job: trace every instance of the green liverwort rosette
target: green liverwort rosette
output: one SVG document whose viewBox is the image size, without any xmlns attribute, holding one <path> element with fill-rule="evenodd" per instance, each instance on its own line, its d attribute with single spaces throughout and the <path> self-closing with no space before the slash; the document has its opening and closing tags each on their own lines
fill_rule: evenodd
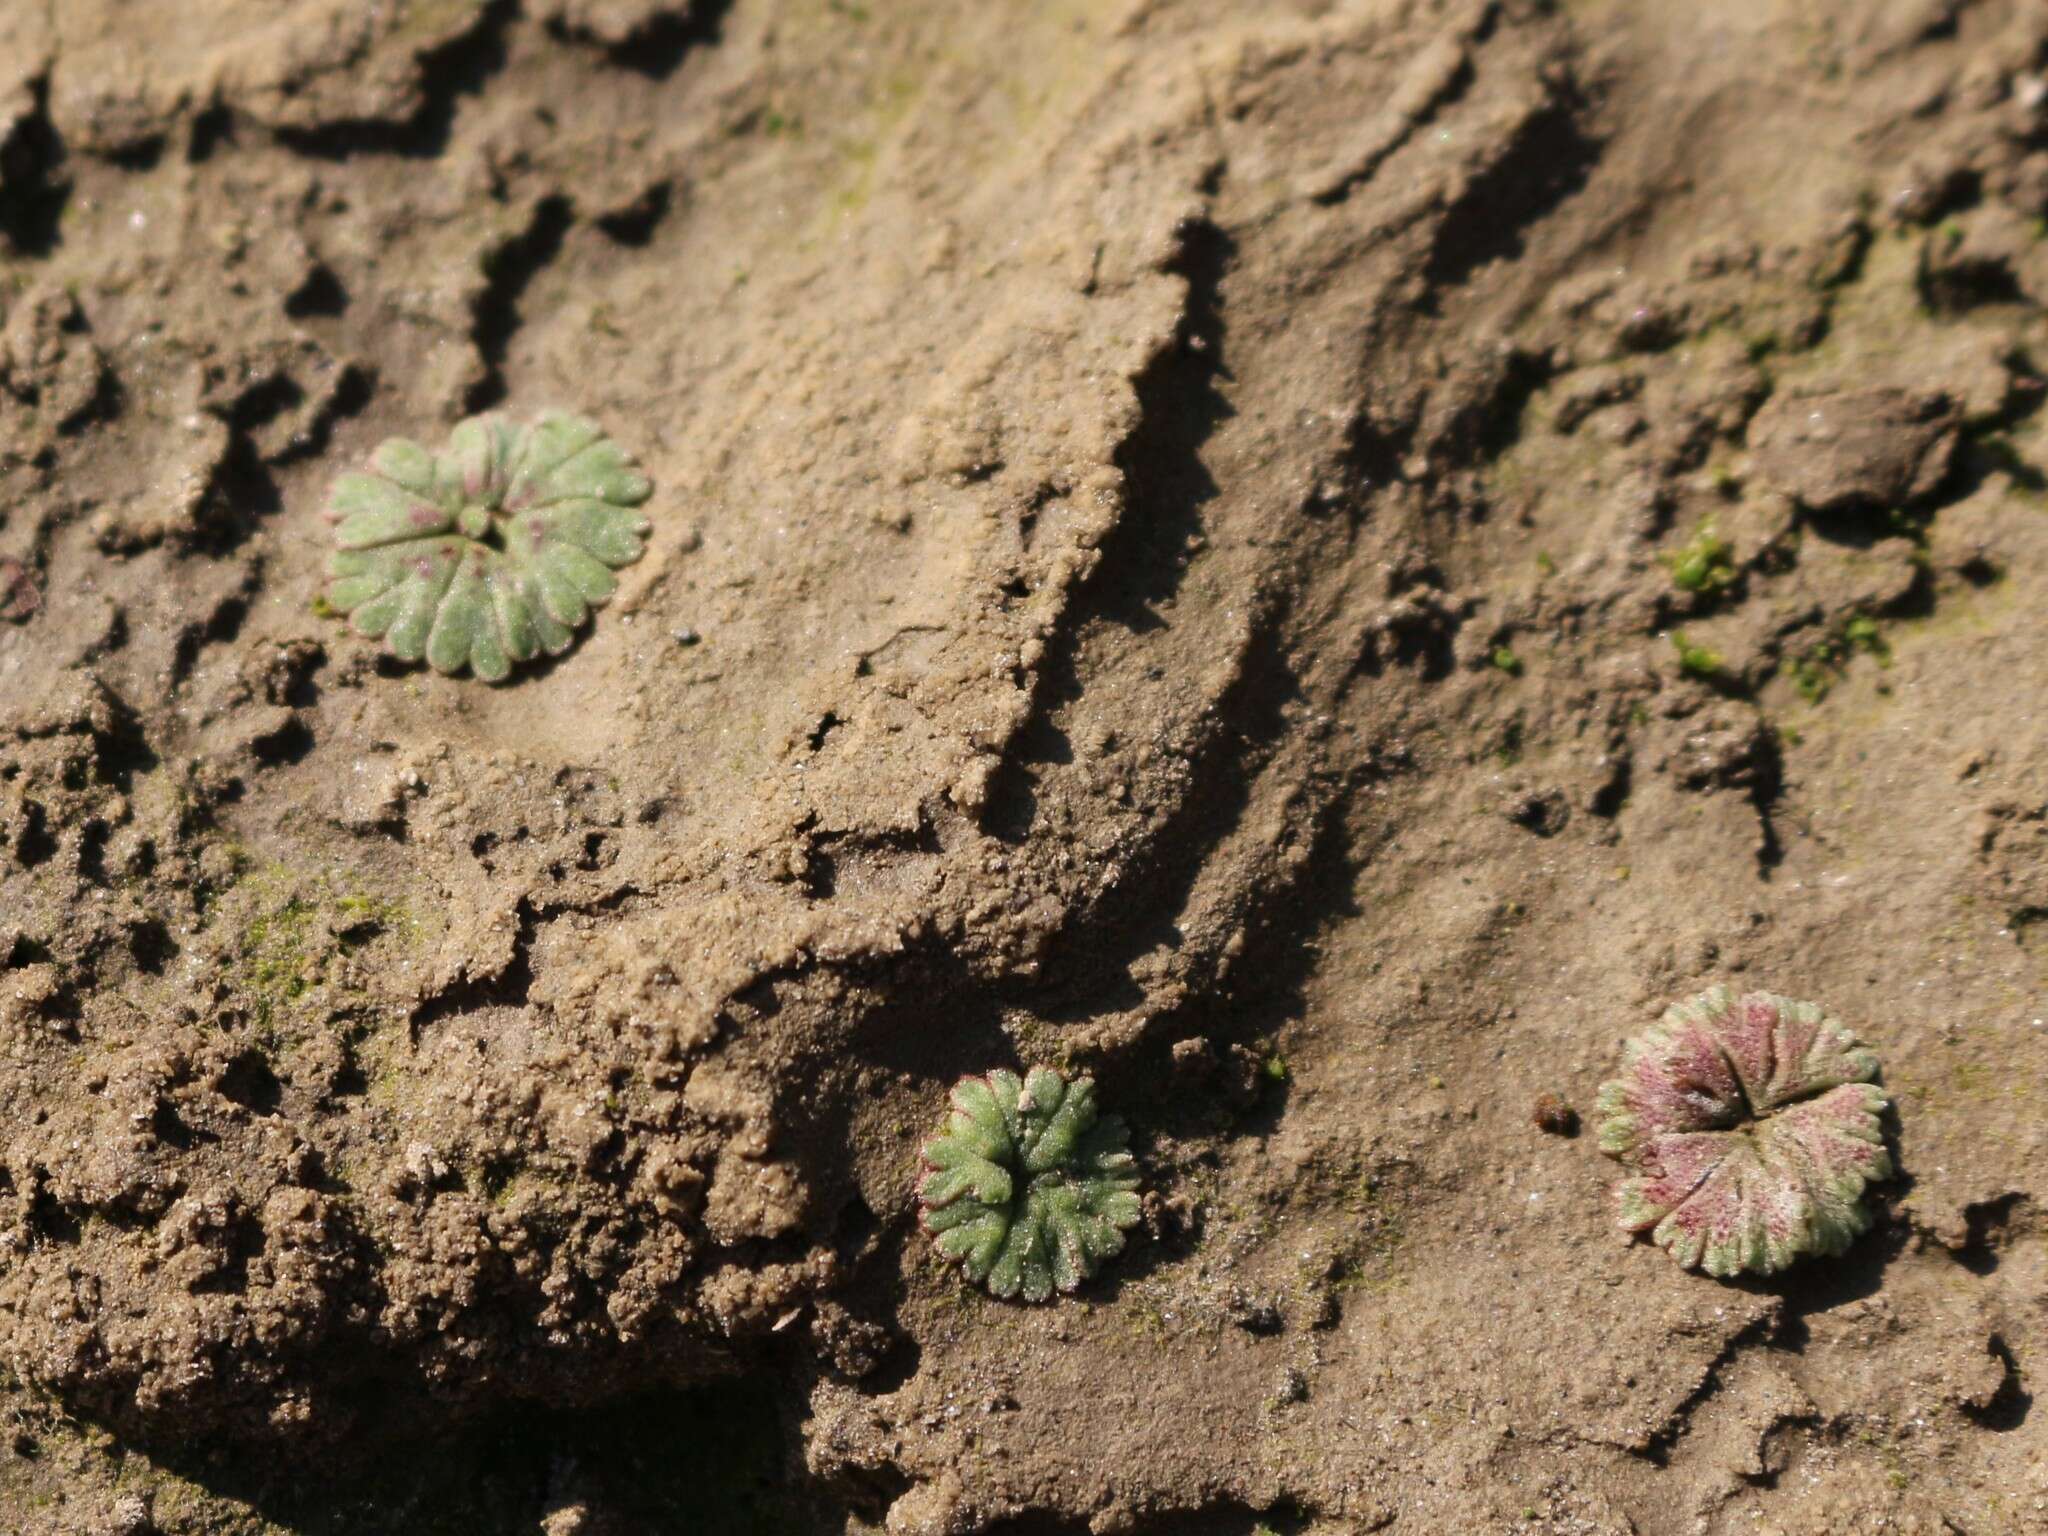
<svg viewBox="0 0 2048 1536">
<path fill-rule="evenodd" d="M 550 412 L 527 428 L 495 414 L 472 418 L 457 427 L 440 457 L 406 438 L 388 439 L 373 453 L 368 471 L 345 474 L 336 482 L 327 508 L 338 548 L 330 561 L 326 599 L 362 635 L 383 639 L 390 654 L 453 674 L 466 667 L 485 682 L 503 681 L 517 663 L 566 651 L 591 612 L 615 591 L 613 571 L 640 558 L 649 525 L 635 510 L 652 489 L 622 449 L 585 418 Z"/>
<path fill-rule="evenodd" d="M 961 1264 L 966 1274 L 998 1297 L 1043 1301 L 1057 1291 L 1071 1292 L 1124 1246 L 1124 1231 L 1139 1220 L 1138 1176 L 1122 1120 L 1098 1114 L 1091 1078 L 1068 1082 L 1052 1069 L 1038 1066 L 1022 1080 L 1007 1070 L 964 1079 L 951 1092 L 952 1109 L 943 1132 L 923 1148 L 924 1173 L 919 1188 L 923 1223 L 942 1255 Z"/>
</svg>

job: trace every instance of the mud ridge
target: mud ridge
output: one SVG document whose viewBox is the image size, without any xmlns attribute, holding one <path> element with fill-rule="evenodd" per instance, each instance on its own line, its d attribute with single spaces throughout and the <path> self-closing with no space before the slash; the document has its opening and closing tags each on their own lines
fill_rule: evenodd
<svg viewBox="0 0 2048 1536">
<path fill-rule="evenodd" d="M 1078 658 L 1094 621 L 1111 622 L 1137 636 L 1164 626 L 1156 610 L 1185 574 L 1190 542 L 1201 532 L 1201 509 L 1219 489 L 1201 459 L 1202 446 L 1232 409 L 1216 385 L 1225 375 L 1220 287 L 1233 249 L 1229 236 L 1212 221 L 1191 221 L 1179 233 L 1179 250 L 1167 267 L 1188 284 L 1177 331 L 1134 381 L 1139 418 L 1113 458 L 1124 479 L 1123 508 L 1080 592 L 1070 601 L 1036 682 L 1031 711 L 991 784 L 982 829 L 1013 845 L 1023 843 L 1031 834 L 1037 801 L 1031 764 L 1070 761 L 1072 748 L 1054 717 L 1085 694 Z"/>
<path fill-rule="evenodd" d="M 657 12 L 625 37 L 602 44 L 608 63 L 658 82 L 671 78 L 693 51 L 720 44 L 733 0 L 686 0 L 672 8 Z M 585 35 L 558 19 L 551 19 L 546 26 L 551 36 L 562 41 L 582 41 Z"/>
<path fill-rule="evenodd" d="M 487 0 L 470 29 L 420 56 L 422 100 L 411 116 L 403 120 L 364 118 L 326 122 L 311 127 L 279 126 L 271 131 L 277 142 L 296 154 L 315 160 L 344 162 L 357 157 L 389 156 L 420 160 L 436 159 L 447 153 L 461 99 L 480 95 L 508 61 L 507 33 L 523 12 L 520 0 Z"/>
<path fill-rule="evenodd" d="M 1547 83 L 1546 100 L 1524 122 L 1504 150 L 1453 202 L 1435 233 L 1424 272 L 1431 291 L 1464 286 L 1478 269 L 1497 261 L 1511 261 L 1522 253 L 1524 231 L 1553 214 L 1585 186 L 1602 154 L 1601 142 L 1586 131 L 1592 104 L 1568 76 Z"/>
</svg>

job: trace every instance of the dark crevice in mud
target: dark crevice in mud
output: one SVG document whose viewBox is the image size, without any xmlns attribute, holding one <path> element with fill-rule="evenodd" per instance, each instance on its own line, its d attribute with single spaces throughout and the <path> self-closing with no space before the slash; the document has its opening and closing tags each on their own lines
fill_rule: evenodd
<svg viewBox="0 0 2048 1536">
<path fill-rule="evenodd" d="M 503 372 L 504 361 L 521 322 L 519 302 L 534 277 L 558 255 L 575 216 L 568 198 L 558 195 L 541 199 L 526 230 L 505 242 L 484 259 L 489 284 L 474 306 L 472 336 L 484 365 L 485 375 L 469 391 L 465 406 L 472 413 L 489 409 L 504 401 L 509 391 Z"/>
<path fill-rule="evenodd" d="M 694 4 L 682 4 L 654 17 L 620 43 L 605 46 L 604 52 L 608 63 L 658 81 L 668 80 L 694 51 L 720 43 L 731 0 L 701 0 Z M 550 22 L 548 30 L 559 42 L 581 41 L 577 33 L 559 22 Z"/>
<path fill-rule="evenodd" d="M 45 76 L 31 84 L 32 106 L 0 144 L 0 232 L 15 251 L 29 257 L 47 256 L 60 242 L 62 217 L 71 196 L 71 183 L 60 174 L 67 152 L 49 114 L 49 80 Z"/>
<path fill-rule="evenodd" d="M 992 781 L 988 804 L 983 816 L 984 830 L 999 840 L 1020 847 L 1027 842 L 1039 814 L 1037 769 L 1068 764 L 1073 760 L 1071 740 L 1043 707 L 1036 709 L 1011 744 Z M 1041 705 L 1078 699 L 1080 690 L 1068 656 L 1046 661 L 1041 670 L 1038 689 Z"/>
<path fill-rule="evenodd" d="M 1992 1334 L 1987 1343 L 1987 1350 L 2002 1366 L 2003 1374 L 1999 1385 L 1986 1401 L 1979 1403 L 1965 1403 L 1960 1407 L 1964 1416 L 1982 1427 L 2002 1434 L 2021 1428 L 2030 1413 L 2033 1397 L 2024 1387 L 2021 1371 L 2013 1351 L 2002 1335 Z"/>
<path fill-rule="evenodd" d="M 1594 816 L 1608 820 L 1615 818 L 1627 804 L 1633 787 L 1634 765 L 1632 753 L 1624 748 L 1611 751 L 1608 755 L 1611 760 L 1610 776 L 1596 790 L 1587 804 L 1587 811 Z"/>
<path fill-rule="evenodd" d="M 347 311 L 350 300 L 347 290 L 333 271 L 324 264 L 316 262 L 299 286 L 286 296 L 283 308 L 287 317 L 294 319 L 339 317 Z"/>
<path fill-rule="evenodd" d="M 1915 289 L 1923 305 L 1935 315 L 1956 316 L 1982 306 L 2022 306 L 2030 301 L 2017 276 L 2005 260 L 1986 257 L 1947 262 L 1937 257 L 1932 245 L 1944 237 L 1937 231 L 1923 241 L 1915 276 Z"/>
<path fill-rule="evenodd" d="M 176 1105 L 165 1097 L 155 1104 L 149 1120 L 150 1133 L 160 1142 L 178 1152 L 189 1152 L 203 1141 L 210 1142 L 217 1138 L 196 1132 L 179 1114 Z"/>
<path fill-rule="evenodd" d="M 14 858 L 23 868 L 35 868 L 47 862 L 57 853 L 59 846 L 49 827 L 47 812 L 41 803 L 33 800 L 23 800 L 20 829 L 14 841 Z"/>
<path fill-rule="evenodd" d="M 1255 1536 L 1268 1531 L 1274 1536 L 1297 1536 L 1309 1522 L 1308 1512 L 1285 1502 L 1261 1509 L 1232 1500 L 1207 1505 L 1193 1510 L 1162 1512 L 1117 1524 L 1115 1528 L 1125 1536 Z M 1008 1518 L 980 1527 L 980 1536 L 1085 1536 L 1101 1527 L 1089 1519 L 1038 1512 Z"/>
<path fill-rule="evenodd" d="M 248 431 L 235 429 L 213 475 L 198 528 L 194 529 L 190 540 L 197 551 L 218 558 L 232 553 L 252 535 L 263 520 L 283 508 L 282 491 Z"/>
<path fill-rule="evenodd" d="M 326 398 L 282 445 L 266 453 L 257 441 L 266 428 L 306 405 L 306 391 L 295 378 L 280 373 L 245 388 L 220 414 L 231 431 L 227 448 L 214 470 L 203 508 L 189 541 L 196 551 L 219 558 L 239 548 L 266 519 L 283 509 L 283 495 L 273 471 L 324 451 L 336 422 L 359 414 L 372 399 L 372 375 L 354 363 L 345 363 Z"/>
<path fill-rule="evenodd" d="M 11 946 L 4 953 L 0 953 L 0 971 L 34 965 L 51 963 L 53 957 L 52 952 L 46 944 L 25 934 L 17 934 Z M 0 1180 L 5 1178 L 4 1172 L 0 1172 Z"/>
<path fill-rule="evenodd" d="M 348 1396 L 356 1444 L 374 1459 L 375 1476 L 364 1476 L 360 1464 L 328 1472 L 318 1462 L 206 1453 L 200 1447 L 168 1447 L 164 1458 L 179 1474 L 214 1495 L 247 1504 L 276 1527 L 306 1536 L 388 1536 L 392 1533 L 462 1532 L 466 1536 L 530 1536 L 543 1530 L 666 1536 L 793 1536 L 843 1528 L 848 1500 L 832 1498 L 801 1467 L 794 1403 L 768 1383 L 737 1378 L 696 1387 L 637 1392 L 586 1409 L 522 1401 L 425 1432 L 407 1388 L 361 1380 Z"/>
<path fill-rule="evenodd" d="M 368 406 L 373 396 L 375 378 L 374 369 L 350 363 L 345 364 L 327 403 L 303 435 L 293 443 L 287 452 L 276 457 L 275 462 L 283 463 L 324 452 L 336 422 L 356 417 Z"/>
<path fill-rule="evenodd" d="M 815 753 L 823 749 L 826 741 L 833 730 L 844 723 L 835 712 L 827 711 L 821 718 L 818 724 L 806 737 L 810 751 Z"/>
<path fill-rule="evenodd" d="M 1125 481 L 1125 508 L 1102 548 L 1102 561 L 1086 584 L 1040 672 L 1033 717 L 1012 745 L 991 785 L 983 829 L 1003 841 L 1019 844 L 1028 839 L 1037 816 L 1035 767 L 1070 762 L 1071 748 L 1055 717 L 1082 694 L 1078 654 L 1082 637 L 1095 625 L 1108 622 L 1138 634 L 1166 627 L 1159 608 L 1175 593 L 1201 537 L 1201 510 L 1219 491 L 1200 451 L 1232 408 L 1217 383 L 1227 379 L 1220 286 L 1235 249 L 1229 234 L 1210 222 L 1191 221 L 1181 230 L 1181 247 L 1170 268 L 1189 284 L 1183 317 L 1174 339 L 1154 357 L 1135 382 L 1140 411 L 1137 425 L 1114 456 Z"/>
<path fill-rule="evenodd" d="M 1889 510 L 1870 506 L 1846 506 L 1826 509 L 1801 507 L 1798 512 L 1799 531 L 1843 550 L 1867 553 L 1879 543 L 1893 537 L 1919 538 L 1918 531 L 1906 515 L 1892 516 Z M 1943 495 L 1942 504 L 1956 498 Z"/>
<path fill-rule="evenodd" d="M 1784 789 L 1784 768 L 1781 743 L 1777 731 L 1763 730 L 1758 733 L 1753 753 L 1753 765 L 1748 792 L 1757 817 L 1758 833 L 1755 855 L 1759 878 L 1768 880 L 1783 860 L 1784 848 L 1776 827 L 1774 812 Z"/>
<path fill-rule="evenodd" d="M 196 114 L 190 124 L 185 152 L 187 164 L 204 164 L 224 145 L 232 146 L 235 141 L 235 118 L 231 109 L 223 105 L 214 105 Z"/>
<path fill-rule="evenodd" d="M 171 961 L 182 952 L 165 923 L 159 919 L 148 918 L 134 924 L 128 932 L 128 945 L 131 959 L 139 971 L 149 975 L 161 975 Z"/>
<path fill-rule="evenodd" d="M 76 1246 L 83 1234 L 83 1222 L 48 1189 L 38 1187 L 29 1203 L 26 1220 L 23 1224 L 36 1239 L 64 1246 Z"/>
<path fill-rule="evenodd" d="M 1360 518 L 1369 507 L 1374 493 L 1404 478 L 1403 465 L 1413 445 L 1413 423 L 1394 429 L 1372 419 L 1368 413 L 1361 411 L 1351 424 L 1340 466 L 1352 494 L 1347 499 Z"/>
<path fill-rule="evenodd" d="M 518 926 L 510 961 L 495 975 L 477 977 L 461 976 L 415 1004 L 410 1018 L 415 1039 L 431 1027 L 460 1014 L 495 1008 L 525 1008 L 532 981 L 531 954 L 540 919 L 525 900 L 519 901 L 516 912 Z"/>
<path fill-rule="evenodd" d="M 79 876 L 85 882 L 105 889 L 111 884 L 105 864 L 105 852 L 112 830 L 104 820 L 94 817 L 81 826 L 78 839 L 76 863 Z"/>
<path fill-rule="evenodd" d="M 1304 1015 L 1306 990 L 1322 957 L 1315 937 L 1361 914 L 1354 895 L 1363 858 L 1354 846 L 1352 822 L 1359 784 L 1332 794 L 1314 822 L 1303 831 L 1309 851 L 1296 870 L 1256 892 L 1226 978 L 1201 988 L 1186 1003 L 1162 1011 L 1151 1026 L 1146 1065 L 1132 1069 L 1130 1079 L 1155 1085 L 1144 1130 L 1166 1132 L 1190 1141 L 1219 1134 L 1265 1134 L 1275 1130 L 1288 1101 L 1287 1083 L 1264 1074 L 1265 1043 Z M 1174 1057 L 1175 1044 L 1192 1038 L 1210 1042 L 1210 1066 L 1199 1053 L 1184 1067 Z M 1194 1092 L 1182 1092 L 1183 1081 L 1197 1079 Z M 1179 1252 L 1171 1242 L 1153 1246 Z"/>
<path fill-rule="evenodd" d="M 304 403 L 304 391 L 297 381 L 286 375 L 277 375 L 251 385 L 236 398 L 227 414 L 227 424 L 237 433 L 252 434 Z"/>
<path fill-rule="evenodd" d="M 104 152 L 107 161 L 119 168 L 133 173 L 144 173 L 155 169 L 161 160 L 166 146 L 166 136 L 161 133 L 153 133 L 135 141 Z"/>
<path fill-rule="evenodd" d="M 98 690 L 106 709 L 106 724 L 93 729 L 97 780 L 115 787 L 125 794 L 133 794 L 137 777 L 152 772 L 160 766 L 160 758 L 149 742 L 140 713 L 120 696 L 103 686 Z"/>
<path fill-rule="evenodd" d="M 1963 1210 L 1966 1236 L 1963 1244 L 1949 1251 L 1956 1262 L 1974 1274 L 1987 1277 L 1996 1271 L 2000 1262 L 2000 1251 L 2008 1238 L 2016 1217 L 2029 1198 L 2022 1191 L 2011 1191 L 1993 1199 L 1969 1204 Z"/>
<path fill-rule="evenodd" d="M 324 452 L 337 422 L 357 416 L 368 406 L 373 396 L 374 373 L 371 368 L 350 362 L 343 364 L 331 391 L 310 420 L 283 448 L 270 454 L 265 461 L 274 466 L 284 466 Z"/>
<path fill-rule="evenodd" d="M 1551 103 L 1525 123 L 1504 155 L 1466 188 L 1463 195 L 1448 211 L 1437 230 L 1424 275 L 1431 290 L 1464 284 L 1478 269 L 1498 260 L 1512 260 L 1522 255 L 1525 231 L 1583 188 L 1600 156 L 1602 144 L 1587 134 L 1581 122 L 1588 104 L 1572 85 L 1559 84 Z"/>
<path fill-rule="evenodd" d="M 255 591 L 259 581 L 259 574 L 252 571 L 242 585 L 243 591 L 223 599 L 204 620 L 186 625 L 180 632 L 174 644 L 171 668 L 171 682 L 174 689 L 189 678 L 202 651 L 207 647 L 231 643 L 238 635 L 249 611 L 249 595 Z"/>
<path fill-rule="evenodd" d="M 2022 352 L 2009 355 L 2004 361 L 2013 381 L 2009 406 L 1991 420 L 1974 422 L 1964 431 L 1943 482 L 1909 517 L 1925 518 L 1939 515 L 1940 510 L 1976 495 L 1996 475 L 2002 475 L 2020 490 L 2034 494 L 2048 492 L 2048 473 L 2025 457 L 2016 446 L 2010 434 L 2036 416 L 2048 398 L 2048 379 L 2037 372 L 2031 360 Z M 1976 569 L 1962 573 L 1976 585 L 1996 578 L 1995 568 L 1984 562 L 1974 562 Z M 1888 518 L 1873 517 L 1870 521 L 1883 524 L 1886 532 L 1896 532 Z M 1908 526 L 1917 543 L 1925 538 L 1925 528 Z"/>
<path fill-rule="evenodd" d="M 1520 441 L 1530 400 L 1557 377 L 1557 370 L 1549 354 L 1533 352 L 1517 347 L 1501 360 L 1499 375 L 1492 390 L 1470 410 L 1453 419 L 1442 438 L 1460 458 L 1468 457 L 1483 463 L 1493 463 Z"/>
<path fill-rule="evenodd" d="M 1754 1348 L 1769 1348 L 1783 1345 L 1784 1319 L 1779 1311 L 1760 1317 L 1729 1337 L 1703 1373 L 1701 1380 L 1642 1445 L 1628 1447 L 1631 1453 L 1660 1468 L 1668 1466 L 1675 1448 L 1687 1433 L 1694 1415 L 1721 1387 L 1723 1374 L 1740 1354 Z"/>
<path fill-rule="evenodd" d="M 1076 629 L 1099 618 L 1141 633 L 1165 626 L 1157 607 L 1176 592 L 1202 528 L 1201 509 L 1218 494 L 1218 485 L 1202 458 L 1203 446 L 1234 410 L 1218 385 L 1232 378 L 1227 366 L 1221 286 L 1235 254 L 1235 243 L 1221 227 L 1206 221 L 1191 221 L 1182 228 L 1179 253 L 1167 269 L 1187 281 L 1186 306 L 1175 341 L 1155 357 L 1134 383 L 1140 409 L 1138 423 L 1113 456 L 1126 481 L 1126 510 L 1105 544 L 1102 566 L 1090 581 L 1074 620 Z"/>
<path fill-rule="evenodd" d="M 670 210 L 673 199 L 673 187 L 666 181 L 650 185 L 630 204 L 614 212 L 596 217 L 592 222 L 609 240 L 629 248 L 639 248 L 647 246 Z"/>
<path fill-rule="evenodd" d="M 439 157 L 448 147 L 461 98 L 478 95 L 506 63 L 505 32 L 521 11 L 519 0 L 493 0 L 481 9 L 471 29 L 419 57 L 422 102 L 411 116 L 404 119 L 349 119 L 307 128 L 276 128 L 276 141 L 295 153 L 316 159 L 340 160 L 366 154 L 428 159 Z"/>
<path fill-rule="evenodd" d="M 292 715 L 276 729 L 251 739 L 250 750 L 257 764 L 264 767 L 280 767 L 294 765 L 304 760 L 315 747 L 315 737 L 308 725 L 298 715 Z"/>
<path fill-rule="evenodd" d="M 832 1226 L 832 1246 L 842 1260 L 853 1261 L 869 1249 L 880 1230 L 879 1218 L 866 1200 L 856 1193 L 848 1198 L 841 1206 Z"/>
<path fill-rule="evenodd" d="M 1132 966 L 1148 953 L 1181 951 L 1189 940 L 1176 921 L 1216 846 L 1241 824 L 1271 749 L 1289 730 L 1290 706 L 1301 698 L 1299 682 L 1281 649 L 1278 614 L 1259 624 L 1235 679 L 1213 708 L 1211 735 L 1192 759 L 1193 775 L 1173 809 L 1111 888 L 1090 899 L 1077 901 L 1062 928 L 1062 936 L 1084 936 L 1087 956 L 1064 952 L 1061 964 L 1049 969 L 1060 977 L 1056 995 L 1075 998 L 1075 1007 L 1087 1013 L 1142 1002 L 1142 990 L 1130 975 Z M 1042 984 L 1028 984 L 1035 1010 L 1058 1019 L 1066 1011 L 1041 991 Z"/>
</svg>

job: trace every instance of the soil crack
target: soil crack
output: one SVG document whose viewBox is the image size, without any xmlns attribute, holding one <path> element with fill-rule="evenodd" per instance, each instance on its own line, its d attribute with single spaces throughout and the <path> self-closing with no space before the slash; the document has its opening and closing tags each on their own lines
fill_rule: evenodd
<svg viewBox="0 0 2048 1536">
<path fill-rule="evenodd" d="M 474 304 L 471 336 L 483 363 L 484 375 L 468 391 L 465 407 L 472 413 L 488 410 L 502 402 L 509 393 L 503 367 L 510 345 L 522 322 L 518 303 L 537 274 L 557 257 L 575 217 L 570 199 L 559 194 L 540 199 L 526 228 L 486 254 L 484 262 L 488 283 Z"/>
<path fill-rule="evenodd" d="M 60 243 L 62 216 L 71 196 L 71 182 L 60 173 L 67 151 L 50 115 L 50 75 L 46 72 L 29 81 L 30 106 L 0 138 L 0 231 L 15 251 L 33 258 L 46 257 Z"/>
<path fill-rule="evenodd" d="M 1630 1453 L 1661 1468 L 1669 1465 L 1673 1450 L 1686 1434 L 1696 1413 L 1720 1391 L 1725 1375 L 1740 1355 L 1754 1348 L 1779 1348 L 1784 1319 L 1781 1308 L 1773 1308 L 1728 1338 L 1704 1370 L 1693 1390 L 1670 1410 L 1663 1422 L 1640 1444 L 1626 1447 Z"/>
</svg>

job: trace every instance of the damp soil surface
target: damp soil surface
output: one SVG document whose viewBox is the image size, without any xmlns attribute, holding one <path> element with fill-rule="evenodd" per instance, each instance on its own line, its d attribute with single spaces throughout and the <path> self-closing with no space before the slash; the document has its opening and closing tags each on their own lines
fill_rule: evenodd
<svg viewBox="0 0 2048 1536">
<path fill-rule="evenodd" d="M 1003 0 L 3 0 L 0 42 L 0 1528 L 33 1536 L 779 1531 L 944 1536 L 2030 1532 L 2048 1519 L 2048 574 L 2048 10 L 2024 0 Z M 1716 1283 L 1616 1229 L 1610 1165 L 1579 1127 L 1624 1038 L 1713 982 L 1819 999 L 1880 1052 L 1897 1167 L 1854 1249 L 1765 1283 Z M 393 660 L 323 607 L 327 489 L 393 434 L 438 442 L 465 415 L 555 408 L 595 417 L 652 476 L 649 549 L 574 648 L 496 688 Z M 1073 1297 L 1034 1307 L 970 1290 L 917 1230 L 917 1154 L 961 1074 L 1042 1063 L 1093 1074 L 1141 1158 L 1146 1214 L 1124 1254 Z"/>
</svg>

